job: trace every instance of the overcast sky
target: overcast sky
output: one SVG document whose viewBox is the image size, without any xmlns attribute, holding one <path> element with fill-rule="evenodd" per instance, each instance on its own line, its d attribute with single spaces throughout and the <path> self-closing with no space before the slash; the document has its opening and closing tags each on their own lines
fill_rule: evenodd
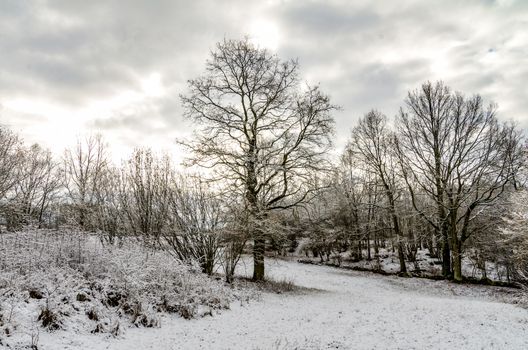
<svg viewBox="0 0 528 350">
<path fill-rule="evenodd" d="M 126 154 L 133 146 L 146 146 L 176 152 L 173 140 L 189 134 L 191 126 L 182 119 L 178 94 L 185 92 L 187 80 L 203 73 L 204 63 L 215 43 L 225 38 L 236 39 L 247 35 L 257 44 L 274 51 L 282 58 L 299 58 L 301 75 L 307 82 L 318 83 L 342 109 L 335 114 L 337 125 L 337 147 L 342 146 L 357 118 L 374 108 L 390 116 L 395 115 L 408 90 L 417 88 L 423 81 L 442 79 L 454 89 L 469 94 L 478 93 L 499 105 L 499 119 L 516 120 L 524 128 L 528 128 L 528 0 L 426 1 L 408 0 L 388 1 L 197 1 L 152 0 L 148 1 L 0 0 L 0 122 L 20 133 L 27 142 L 39 142 L 59 152 L 79 135 L 88 132 L 101 132 L 112 146 L 116 157 Z"/>
</svg>

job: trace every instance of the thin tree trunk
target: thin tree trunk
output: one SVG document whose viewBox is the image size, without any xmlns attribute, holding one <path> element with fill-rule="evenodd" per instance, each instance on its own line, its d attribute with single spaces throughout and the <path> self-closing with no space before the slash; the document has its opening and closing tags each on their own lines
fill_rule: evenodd
<svg viewBox="0 0 528 350">
<path fill-rule="evenodd" d="M 265 243 L 265 239 L 262 237 L 256 237 L 254 240 L 253 254 L 254 264 L 253 280 L 260 281 L 264 280 L 265 274 L 264 259 Z"/>
<path fill-rule="evenodd" d="M 451 266 L 451 254 L 450 250 L 449 239 L 446 232 L 442 234 L 443 239 L 442 244 L 442 274 L 444 277 L 448 277 L 452 275 Z"/>
<path fill-rule="evenodd" d="M 370 236 L 370 232 L 367 232 L 367 259 L 369 262 L 372 258 L 371 257 L 371 249 Z"/>
<path fill-rule="evenodd" d="M 375 230 L 374 235 L 374 252 L 375 256 L 378 256 L 379 254 L 379 240 L 377 232 Z"/>
<path fill-rule="evenodd" d="M 407 271 L 405 261 L 405 257 L 403 243 L 400 241 L 397 246 L 398 254 L 400 265 L 400 273 L 407 273 Z"/>
<path fill-rule="evenodd" d="M 453 266 L 454 280 L 460 283 L 463 279 L 462 270 L 462 261 L 461 246 L 460 242 L 458 238 L 454 238 L 453 241 L 453 247 L 452 251 L 453 255 Z"/>
<path fill-rule="evenodd" d="M 398 242 L 397 246 L 398 254 L 400 265 L 400 273 L 407 273 L 403 243 L 401 240 L 403 238 L 398 218 L 395 207 L 395 201 L 392 193 L 389 187 L 386 183 L 384 179 L 383 180 L 387 191 L 387 195 L 389 202 L 389 207 L 393 224 L 393 230 L 395 234 L 396 238 Z"/>
</svg>

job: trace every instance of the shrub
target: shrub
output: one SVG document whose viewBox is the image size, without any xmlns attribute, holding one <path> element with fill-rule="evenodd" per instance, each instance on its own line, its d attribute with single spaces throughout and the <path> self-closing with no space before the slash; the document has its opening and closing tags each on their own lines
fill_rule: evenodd
<svg viewBox="0 0 528 350">
<path fill-rule="evenodd" d="M 47 329 L 53 331 L 53 330 L 57 330 L 61 328 L 61 321 L 60 321 L 58 313 L 55 312 L 51 310 L 47 307 L 46 307 L 41 310 L 41 311 L 36 321 L 40 321 L 42 326 Z"/>
<path fill-rule="evenodd" d="M 119 246 L 103 246 L 98 236 L 77 232 L 38 230 L 3 235 L 0 245 L 0 288 L 3 292 L 0 307 L 7 298 L 20 310 L 7 323 L 12 322 L 28 335 L 36 318 L 39 325 L 50 331 L 67 327 L 68 322 L 76 322 L 76 327 L 84 328 L 86 332 L 99 333 L 121 334 L 128 324 L 140 327 L 159 327 L 159 312 L 174 314 L 186 319 L 212 314 L 212 310 L 227 309 L 232 301 L 246 298 L 246 291 L 228 286 L 224 283 L 202 273 L 197 269 L 181 263 L 162 250 L 149 249 L 133 239 L 121 241 Z"/>
</svg>

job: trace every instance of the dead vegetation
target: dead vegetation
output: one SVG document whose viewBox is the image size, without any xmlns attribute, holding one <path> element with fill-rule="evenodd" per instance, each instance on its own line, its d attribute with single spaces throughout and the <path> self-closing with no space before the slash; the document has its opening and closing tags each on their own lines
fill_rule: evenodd
<svg viewBox="0 0 528 350">
<path fill-rule="evenodd" d="M 0 241 L 0 324 L 2 334 L 9 338 L 15 332 L 32 334 L 31 325 L 36 324 L 47 331 L 66 329 L 74 323 L 89 333 L 106 333 L 117 336 L 130 327 L 158 327 L 161 313 L 174 314 L 186 319 L 206 316 L 229 308 L 232 301 L 239 300 L 249 300 L 253 294 L 201 273 L 200 267 L 180 263 L 164 251 L 147 248 L 136 241 L 125 241 L 118 245 L 104 246 L 97 236 L 79 232 L 36 230 L 2 235 Z M 281 288 L 288 288 L 287 283 Z"/>
</svg>

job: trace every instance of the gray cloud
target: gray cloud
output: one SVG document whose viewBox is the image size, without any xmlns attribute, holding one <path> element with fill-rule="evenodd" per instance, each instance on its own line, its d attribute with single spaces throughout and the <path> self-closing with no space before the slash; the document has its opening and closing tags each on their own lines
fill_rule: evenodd
<svg viewBox="0 0 528 350">
<path fill-rule="evenodd" d="M 299 58 L 303 76 L 312 83 L 319 83 L 344 110 L 336 113 L 338 145 L 342 145 L 355 120 L 373 107 L 390 116 L 394 115 L 409 89 L 413 89 L 426 80 L 443 79 L 455 89 L 471 94 L 478 93 L 500 105 L 499 116 L 504 119 L 515 118 L 523 127 L 528 128 L 528 100 L 524 83 L 528 77 L 528 3 L 524 1 L 458 1 L 428 2 L 410 0 L 394 2 L 348 1 L 235 1 L 223 2 L 211 0 L 193 1 L 102 1 L 41 0 L 33 1 L 6 0 L 0 4 L 0 102 L 5 107 L 0 110 L 1 121 L 21 131 L 26 138 L 53 146 L 56 140 L 40 131 L 46 123 L 68 121 L 78 134 L 84 128 L 101 131 L 122 148 L 152 142 L 170 145 L 175 137 L 188 134 L 192 126 L 182 119 L 178 95 L 186 90 L 186 80 L 201 74 L 210 49 L 224 38 L 239 38 L 248 33 L 254 20 L 263 19 L 276 25 L 278 32 L 277 53 L 284 58 Z M 143 96 L 145 79 L 155 73 L 159 75 L 164 94 L 160 96 Z M 30 101 L 40 101 L 36 108 L 29 108 Z"/>
</svg>

